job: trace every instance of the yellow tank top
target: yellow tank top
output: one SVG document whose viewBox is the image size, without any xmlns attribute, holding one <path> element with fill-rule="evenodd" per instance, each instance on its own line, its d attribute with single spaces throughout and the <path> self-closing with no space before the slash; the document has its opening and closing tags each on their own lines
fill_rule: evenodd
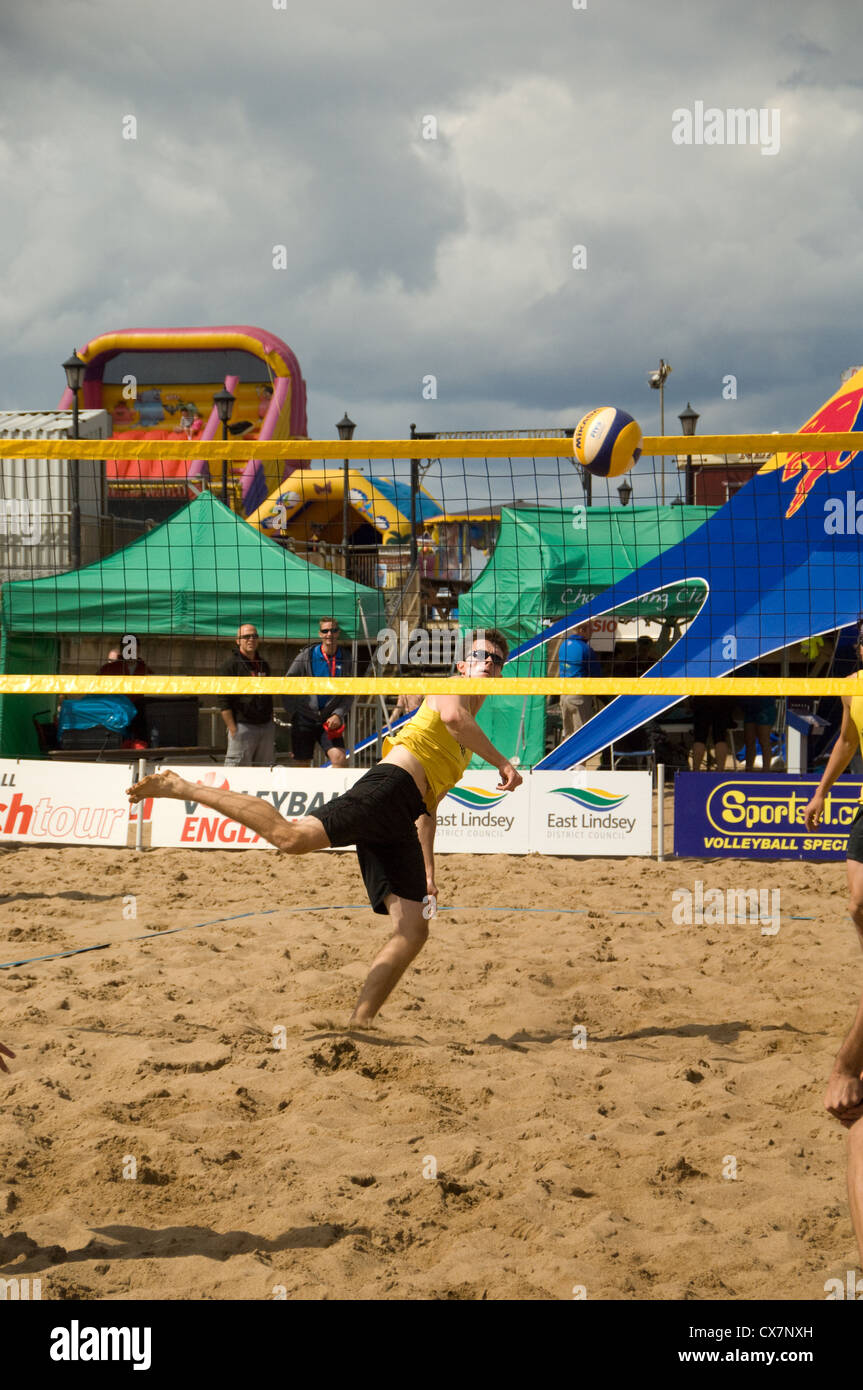
<svg viewBox="0 0 863 1390">
<path fill-rule="evenodd" d="M 850 710 L 850 717 L 857 729 L 860 742 L 861 751 L 863 751 L 863 694 L 854 694 L 851 699 Z M 860 682 L 863 677 L 863 671 L 855 673 L 847 679 L 860 689 Z M 861 804 L 863 804 L 863 788 L 861 788 Z"/>
<path fill-rule="evenodd" d="M 439 798 L 458 783 L 462 777 L 472 756 L 471 752 L 455 740 L 437 711 L 424 702 L 410 720 L 391 737 L 385 737 L 383 744 L 384 756 L 397 745 L 405 748 L 415 756 L 423 767 L 428 783 L 425 801 L 430 814 L 434 816 Z"/>
</svg>

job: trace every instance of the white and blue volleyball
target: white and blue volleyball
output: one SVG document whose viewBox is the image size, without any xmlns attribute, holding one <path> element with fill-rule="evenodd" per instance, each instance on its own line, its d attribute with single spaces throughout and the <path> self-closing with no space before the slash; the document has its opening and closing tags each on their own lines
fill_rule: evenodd
<svg viewBox="0 0 863 1390">
<path fill-rule="evenodd" d="M 601 477 L 618 477 L 630 470 L 641 455 L 642 433 L 640 426 L 628 412 L 612 407 L 600 407 L 587 412 L 576 426 L 573 437 L 573 450 L 576 461 L 595 475 Z"/>
</svg>

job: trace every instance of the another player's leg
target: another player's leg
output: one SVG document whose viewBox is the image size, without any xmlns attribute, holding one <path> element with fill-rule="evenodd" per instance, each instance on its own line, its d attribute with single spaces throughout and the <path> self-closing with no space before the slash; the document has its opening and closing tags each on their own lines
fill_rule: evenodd
<svg viewBox="0 0 863 1390">
<path fill-rule="evenodd" d="M 173 771 L 149 774 L 127 791 L 132 805 L 147 798 L 184 800 L 193 801 L 212 809 L 247 827 L 285 853 L 300 854 L 329 847 L 330 842 L 321 821 L 314 817 L 306 817 L 294 822 L 287 821 L 275 809 L 260 798 L 224 789 L 212 788 L 186 781 Z"/>
<path fill-rule="evenodd" d="M 862 1267 L 863 1265 L 863 1118 L 852 1126 L 848 1133 L 848 1183 L 849 1203 Z"/>
<path fill-rule="evenodd" d="M 409 965 L 416 957 L 428 939 L 429 931 L 428 922 L 423 915 L 423 904 L 390 894 L 384 900 L 394 933 L 375 958 L 359 995 L 350 1023 L 354 1025 L 368 1024 L 373 1019 Z"/>
<path fill-rule="evenodd" d="M 846 863 L 849 892 L 849 913 L 857 931 L 861 947 L 863 947 L 863 862 L 848 857 Z"/>
<path fill-rule="evenodd" d="M 762 771 L 769 771 L 772 764 L 772 744 L 771 740 L 772 726 L 762 723 L 757 726 L 757 736 L 761 751 L 762 763 Z"/>
</svg>

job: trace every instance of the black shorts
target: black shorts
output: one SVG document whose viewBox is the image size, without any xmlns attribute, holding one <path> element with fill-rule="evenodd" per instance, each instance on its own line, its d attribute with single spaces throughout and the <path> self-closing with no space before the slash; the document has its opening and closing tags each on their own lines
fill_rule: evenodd
<svg viewBox="0 0 863 1390">
<path fill-rule="evenodd" d="M 863 862 L 863 804 L 857 811 L 850 830 L 846 858 L 858 862 Z"/>
<path fill-rule="evenodd" d="M 311 710 L 301 709 L 292 716 L 291 725 L 292 755 L 298 761 L 310 761 L 313 755 L 315 745 L 319 744 L 325 753 L 332 748 L 345 749 L 344 741 L 341 735 L 331 735 L 323 726 L 323 722 L 313 714 Z"/>
<path fill-rule="evenodd" d="M 332 845 L 337 847 L 355 844 L 360 867 L 371 905 L 375 913 L 386 914 L 385 898 L 391 894 L 421 903 L 426 895 L 426 870 L 415 822 L 427 809 L 414 780 L 404 768 L 382 762 L 371 769 L 345 793 L 309 813 L 320 820 Z"/>
</svg>

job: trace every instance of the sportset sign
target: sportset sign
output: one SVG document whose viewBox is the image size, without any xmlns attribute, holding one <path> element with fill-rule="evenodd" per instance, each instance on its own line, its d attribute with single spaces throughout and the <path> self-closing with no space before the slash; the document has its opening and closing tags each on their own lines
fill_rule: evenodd
<svg viewBox="0 0 863 1390">
<path fill-rule="evenodd" d="M 720 773 L 678 773 L 675 779 L 674 828 L 674 853 L 679 856 L 833 860 L 845 858 L 849 829 L 860 805 L 861 780 L 849 778 L 839 778 L 825 799 L 823 816 L 815 832 L 806 830 L 803 811 L 818 787 L 818 778 L 750 774 L 742 777 Z"/>
</svg>

